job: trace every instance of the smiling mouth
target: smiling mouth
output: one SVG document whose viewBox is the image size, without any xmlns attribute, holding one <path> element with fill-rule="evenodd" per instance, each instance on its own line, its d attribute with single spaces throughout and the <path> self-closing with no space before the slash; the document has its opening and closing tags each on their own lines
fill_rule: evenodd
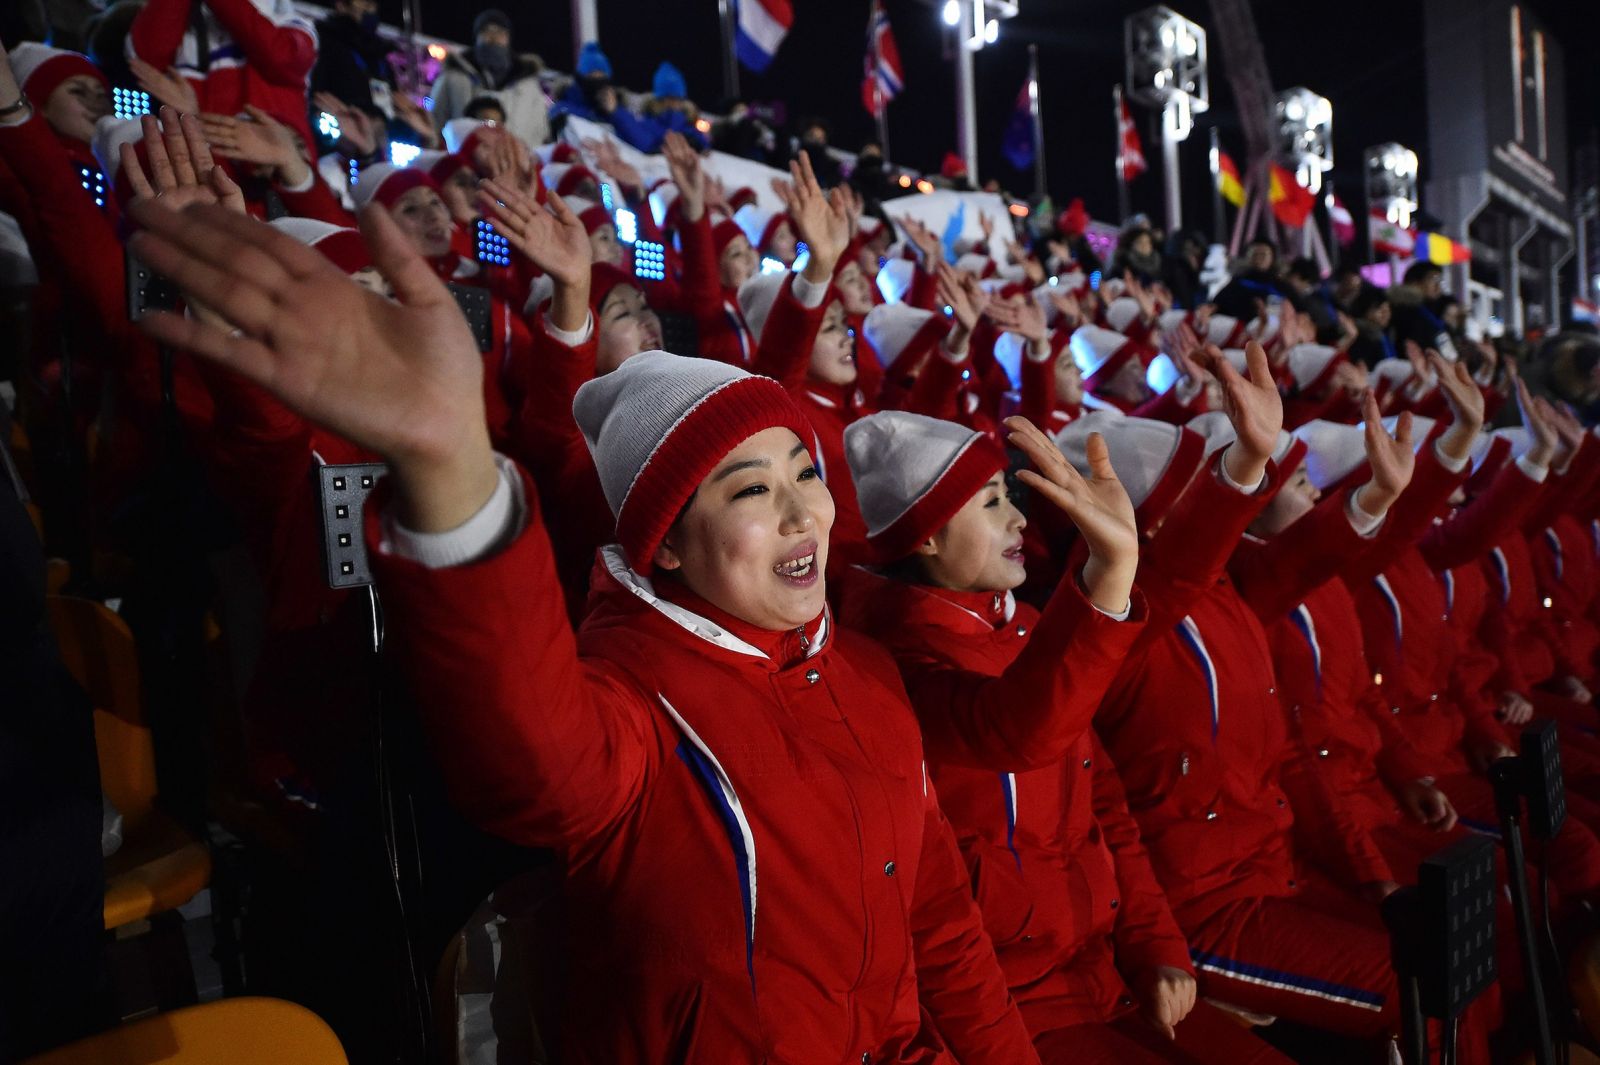
<svg viewBox="0 0 1600 1065">
<path fill-rule="evenodd" d="M 816 555 L 814 551 L 803 556 L 779 564 L 773 567 L 773 572 L 785 580 L 801 586 L 807 586 L 815 582 L 820 572 L 816 564 Z"/>
<path fill-rule="evenodd" d="M 1023 558 L 1024 549 L 1023 544 L 1020 542 L 1002 551 L 1002 556 L 1008 560 L 1019 561 Z"/>
</svg>

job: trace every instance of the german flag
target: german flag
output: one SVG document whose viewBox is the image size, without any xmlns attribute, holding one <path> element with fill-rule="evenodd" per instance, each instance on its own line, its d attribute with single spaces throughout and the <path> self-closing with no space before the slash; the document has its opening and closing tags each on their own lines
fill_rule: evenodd
<svg viewBox="0 0 1600 1065">
<path fill-rule="evenodd" d="M 1219 151 L 1217 180 L 1220 193 L 1223 199 L 1237 208 L 1244 205 L 1246 198 L 1244 189 L 1234 160 L 1225 152 Z"/>
</svg>

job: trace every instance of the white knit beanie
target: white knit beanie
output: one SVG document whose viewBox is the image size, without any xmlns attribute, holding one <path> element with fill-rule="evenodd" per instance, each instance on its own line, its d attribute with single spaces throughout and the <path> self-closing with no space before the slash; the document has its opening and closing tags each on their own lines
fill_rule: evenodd
<svg viewBox="0 0 1600 1065">
<path fill-rule="evenodd" d="M 860 418 L 845 429 L 844 440 L 851 476 L 870 540 L 883 562 L 899 560 L 941 529 L 994 474 L 1008 467 L 1006 455 L 988 435 L 951 422 L 902 411 L 886 411 Z"/>
<path fill-rule="evenodd" d="M 1221 314 L 1213 314 L 1209 320 L 1205 341 L 1220 347 L 1241 347 L 1245 339 L 1247 331 L 1243 322 L 1232 316 Z"/>
<path fill-rule="evenodd" d="M 1315 419 L 1293 429 L 1293 435 L 1305 443 L 1307 449 L 1306 462 L 1309 480 L 1320 490 L 1325 491 L 1345 480 L 1366 462 L 1364 426 Z"/>
<path fill-rule="evenodd" d="M 1103 379 L 1109 379 L 1128 359 L 1143 356 L 1146 349 L 1135 341 L 1119 332 L 1092 325 L 1083 325 L 1072 333 L 1069 343 L 1073 357 L 1078 366 L 1086 388 L 1093 388 Z"/>
<path fill-rule="evenodd" d="M 1192 323 L 1193 319 L 1191 312 L 1175 308 L 1162 313 L 1158 318 L 1158 327 L 1163 333 L 1177 328 L 1186 322 Z"/>
<path fill-rule="evenodd" d="M 1187 422 L 1185 427 L 1199 435 L 1205 440 L 1205 456 L 1209 458 L 1237 440 L 1236 430 L 1225 412 L 1211 411 L 1196 416 Z M 1287 431 L 1280 429 L 1271 458 L 1281 471 L 1290 472 L 1303 460 L 1305 453 L 1305 444 Z"/>
<path fill-rule="evenodd" d="M 784 285 L 792 275 L 789 271 L 769 273 L 757 273 L 740 286 L 737 297 L 741 313 L 754 339 L 759 342 L 767 319 Z"/>
<path fill-rule="evenodd" d="M 1315 392 L 1326 386 L 1334 371 L 1347 360 L 1343 352 L 1331 346 L 1312 343 L 1300 343 L 1289 349 L 1286 357 L 1288 370 L 1298 390 L 1305 392 Z"/>
<path fill-rule="evenodd" d="M 986 255 L 975 252 L 969 252 L 958 257 L 954 265 L 956 270 L 970 274 L 980 279 L 987 279 L 994 275 L 995 267 L 993 261 Z"/>
<path fill-rule="evenodd" d="M 815 447 L 814 433 L 806 417 L 779 383 L 713 360 L 675 356 L 663 351 L 647 351 L 629 358 L 618 369 L 583 384 L 575 395 L 572 411 L 591 453 L 606 498 L 617 520 L 616 534 L 635 572 L 648 576 L 656 549 L 700 484 L 728 452 L 753 435 L 772 427 L 788 427 L 809 448 Z"/>
<path fill-rule="evenodd" d="M 1087 458 L 1087 443 L 1090 433 L 1100 433 L 1106 442 L 1113 468 L 1134 505 L 1139 526 L 1145 530 L 1166 514 L 1204 462 L 1205 442 L 1199 434 L 1168 423 L 1145 418 L 1125 417 L 1101 410 L 1089 411 L 1063 428 L 1054 441 L 1070 462 L 1085 476 L 1091 475 Z"/>
<path fill-rule="evenodd" d="M 944 315 L 899 303 L 876 305 L 867 315 L 862 326 L 865 338 L 886 370 L 892 375 L 897 376 L 914 373 L 924 358 L 949 332 L 952 324 Z"/>
<path fill-rule="evenodd" d="M 1140 304 L 1131 297 L 1120 296 L 1109 303 L 1105 311 L 1105 320 L 1111 329 L 1120 333 L 1126 333 L 1130 325 L 1139 319 L 1141 312 Z"/>
<path fill-rule="evenodd" d="M 444 125 L 441 132 L 447 151 L 453 154 L 460 153 L 463 146 L 472 133 L 489 124 L 482 120 L 466 117 L 458 117 L 448 120 Z"/>
<path fill-rule="evenodd" d="M 287 216 L 272 220 L 269 224 L 292 238 L 321 252 L 345 273 L 350 274 L 373 267 L 371 254 L 358 230 L 337 226 L 320 220 L 303 217 Z"/>
<path fill-rule="evenodd" d="M 1109 304 L 1122 295 L 1126 287 L 1125 281 L 1120 277 L 1109 277 L 1102 280 L 1098 291 L 1101 298 Z"/>
<path fill-rule="evenodd" d="M 1146 371 L 1146 381 L 1151 390 L 1158 395 L 1164 395 L 1176 384 L 1183 375 L 1175 362 L 1165 353 L 1159 353 L 1151 362 Z"/>
<path fill-rule="evenodd" d="M 775 211 L 756 203 L 751 203 L 741 207 L 735 212 L 733 219 L 744 232 L 751 245 L 760 254 L 766 254 L 767 246 L 780 224 L 788 219 L 786 212 Z"/>
<path fill-rule="evenodd" d="M 1435 436 L 1436 432 L 1442 432 L 1446 427 L 1432 418 L 1419 415 L 1412 415 L 1412 434 L 1414 449 L 1419 454 L 1425 445 Z M 1395 434 L 1401 415 L 1390 415 L 1381 419 L 1381 423 L 1391 436 Z"/>
<path fill-rule="evenodd" d="M 915 279 L 915 273 L 918 267 L 915 262 L 902 258 L 889 258 L 879 270 L 876 277 L 876 283 L 885 300 L 891 304 L 903 302 Z"/>
<path fill-rule="evenodd" d="M 17 44 L 9 53 L 10 63 L 18 85 L 38 109 L 43 109 L 56 88 L 73 76 L 90 75 L 109 87 L 108 78 L 85 55 L 35 42 L 26 41 Z"/>
<path fill-rule="evenodd" d="M 91 147 L 103 173 L 115 184 L 121 169 L 120 146 L 125 143 L 136 145 L 144 138 L 139 119 L 120 119 L 108 114 L 97 121 Z"/>
</svg>

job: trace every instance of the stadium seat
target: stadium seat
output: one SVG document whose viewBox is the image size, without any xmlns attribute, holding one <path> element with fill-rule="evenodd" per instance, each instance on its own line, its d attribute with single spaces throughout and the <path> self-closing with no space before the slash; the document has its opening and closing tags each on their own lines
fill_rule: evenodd
<svg viewBox="0 0 1600 1065">
<path fill-rule="evenodd" d="M 102 788 L 124 818 L 124 843 L 106 862 L 105 926 L 109 931 L 184 905 L 209 883 L 212 863 L 206 846 L 153 806 L 157 788 L 151 739 L 143 711 L 138 664 L 132 634 L 119 616 L 99 602 L 54 594 L 47 599 L 51 625 L 60 646 L 63 662 L 92 700 Z"/>
<path fill-rule="evenodd" d="M 272 998 L 242 997 L 179 1009 L 130 1023 L 32 1058 L 24 1065 L 166 1065 L 279 1065 L 290 1062 L 300 1065 L 346 1065 L 347 1058 L 335 1033 L 315 1014 L 290 1002 Z"/>
</svg>

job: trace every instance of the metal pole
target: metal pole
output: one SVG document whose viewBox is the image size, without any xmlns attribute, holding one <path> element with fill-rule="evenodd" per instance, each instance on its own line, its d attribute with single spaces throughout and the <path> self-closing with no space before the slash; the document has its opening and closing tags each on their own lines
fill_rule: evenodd
<svg viewBox="0 0 1600 1065">
<path fill-rule="evenodd" d="M 1212 204 L 1214 243 L 1223 244 L 1226 226 L 1224 204 L 1220 183 L 1221 172 L 1220 167 L 1220 157 L 1221 153 L 1218 129 L 1214 125 L 1209 131 L 1210 138 L 1209 163 L 1212 182 Z"/>
<path fill-rule="evenodd" d="M 1182 226 L 1182 216 L 1178 166 L 1178 142 L 1173 127 L 1177 117 L 1170 112 L 1182 105 L 1175 97 L 1168 100 L 1163 110 L 1161 127 L 1164 168 L 1165 197 L 1167 233 L 1175 232 Z"/>
<path fill-rule="evenodd" d="M 736 30 L 734 0 L 718 0 L 723 54 L 723 84 L 724 96 L 729 100 L 737 99 L 740 95 L 738 62 L 736 52 Z"/>
<path fill-rule="evenodd" d="M 875 31 L 877 9 L 875 6 L 869 16 L 869 39 L 872 52 L 872 63 L 871 72 L 874 100 L 874 114 L 882 158 L 887 161 L 890 157 L 886 103 L 883 98 L 882 83 L 879 73 L 881 66 L 881 57 L 878 44 L 878 35 Z"/>
<path fill-rule="evenodd" d="M 1119 83 L 1114 85 L 1113 94 L 1114 102 L 1115 158 L 1118 192 L 1119 227 L 1127 220 L 1131 213 L 1130 193 L 1124 163 L 1124 139 L 1122 123 L 1123 111 L 1122 85 Z"/>
<path fill-rule="evenodd" d="M 574 57 L 579 56 L 585 43 L 592 42 L 599 43 L 599 27 L 597 7 L 597 0 L 572 0 L 572 16 L 574 39 Z"/>
<path fill-rule="evenodd" d="M 975 85 L 974 56 L 963 36 L 963 31 L 958 27 L 956 31 L 956 89 L 958 116 L 958 148 L 967 168 L 969 180 L 975 188 L 979 181 L 978 172 Z M 961 25 L 970 26 L 973 22 L 974 2 L 981 4 L 982 0 L 961 0 L 963 15 Z"/>
<path fill-rule="evenodd" d="M 1037 45 L 1029 44 L 1029 100 L 1031 121 L 1034 144 L 1034 172 L 1035 196 L 1041 199 L 1046 195 L 1046 166 L 1038 66 Z"/>
</svg>

